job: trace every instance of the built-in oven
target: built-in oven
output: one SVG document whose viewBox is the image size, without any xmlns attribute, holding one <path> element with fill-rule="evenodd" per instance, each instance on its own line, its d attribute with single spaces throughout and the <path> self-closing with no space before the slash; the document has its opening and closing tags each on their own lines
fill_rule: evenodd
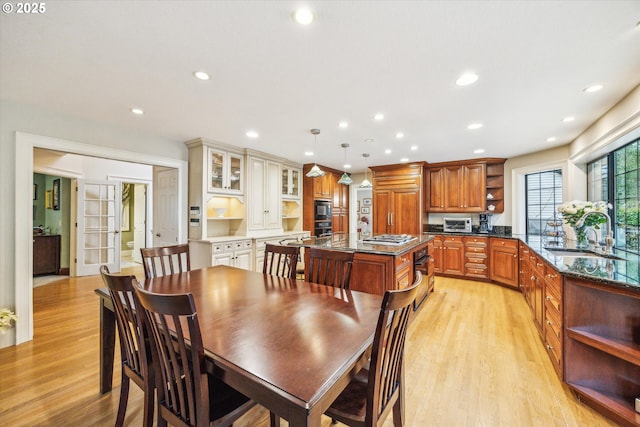
<svg viewBox="0 0 640 427">
<path fill-rule="evenodd" d="M 314 213 L 314 217 L 315 221 L 327 220 L 331 220 L 331 202 L 322 200 L 315 200 L 314 205 L 315 209 Z"/>
<path fill-rule="evenodd" d="M 332 234 L 332 223 L 329 219 L 329 221 L 315 221 L 314 235 L 317 237 L 323 236 L 327 236 Z"/>
<path fill-rule="evenodd" d="M 427 282 L 428 280 L 428 265 L 429 257 L 426 246 L 414 252 L 414 277 L 416 271 L 420 271 L 423 277 L 422 280 L 422 284 L 418 288 L 418 292 L 416 298 L 414 302 L 414 311 L 418 309 L 426 299 L 428 295 L 429 289 Z"/>
</svg>

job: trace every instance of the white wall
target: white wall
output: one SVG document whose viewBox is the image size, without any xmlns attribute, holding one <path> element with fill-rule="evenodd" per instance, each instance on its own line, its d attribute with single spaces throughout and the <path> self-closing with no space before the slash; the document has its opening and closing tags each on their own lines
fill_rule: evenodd
<svg viewBox="0 0 640 427">
<path fill-rule="evenodd" d="M 187 150 L 182 141 L 174 141 L 154 135 L 142 134 L 133 129 L 115 128 L 0 99 L 0 200 L 4 201 L 0 206 L 0 290 L 0 307 L 13 308 L 20 317 L 18 334 L 25 337 L 33 327 L 30 304 L 28 309 L 18 297 L 26 287 L 31 288 L 30 268 L 32 264 L 30 257 L 24 255 L 30 253 L 30 226 L 19 225 L 31 221 L 31 213 L 24 215 L 17 213 L 14 201 L 21 200 L 23 187 L 31 189 L 33 159 L 20 156 L 16 147 L 16 132 L 23 132 L 72 142 L 77 146 L 86 146 L 99 148 L 106 153 L 113 153 L 116 158 L 126 158 L 125 153 L 137 153 L 137 157 L 150 159 L 150 164 L 160 159 L 159 164 L 176 167 L 184 169 L 180 187 L 185 196 L 181 203 L 181 211 L 186 212 L 186 170 Z M 0 336 L 0 348 L 16 343 L 16 328 L 5 334 Z M 26 201 L 31 208 L 31 196 Z M 16 289 L 20 289 L 21 293 L 17 297 Z M 21 236 L 22 240 L 15 237 Z"/>
</svg>

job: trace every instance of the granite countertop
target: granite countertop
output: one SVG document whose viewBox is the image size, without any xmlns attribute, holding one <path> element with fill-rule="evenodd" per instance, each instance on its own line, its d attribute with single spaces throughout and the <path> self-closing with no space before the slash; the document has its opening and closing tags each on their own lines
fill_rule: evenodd
<svg viewBox="0 0 640 427">
<path fill-rule="evenodd" d="M 393 256 L 401 255 L 410 251 L 416 247 L 433 239 L 433 236 L 425 234 L 412 236 L 412 240 L 404 244 L 398 245 L 380 245 L 364 243 L 358 233 L 351 233 L 349 234 L 328 236 L 319 238 L 315 237 L 303 241 L 297 245 L 305 247 L 317 247 L 356 252 L 359 253 L 366 253 Z M 294 242 L 289 244 L 295 245 Z"/>
<path fill-rule="evenodd" d="M 565 255 L 555 254 L 546 249 L 560 249 L 575 250 L 575 242 L 571 240 L 554 244 L 549 243 L 542 236 L 513 235 L 509 233 L 500 234 L 492 233 L 447 233 L 439 231 L 430 231 L 427 235 L 448 235 L 477 236 L 507 238 L 519 240 L 525 243 L 538 255 L 550 264 L 560 273 L 564 275 L 594 281 L 635 292 L 640 292 L 640 257 L 613 248 L 613 255 L 622 259 L 600 257 Z"/>
</svg>

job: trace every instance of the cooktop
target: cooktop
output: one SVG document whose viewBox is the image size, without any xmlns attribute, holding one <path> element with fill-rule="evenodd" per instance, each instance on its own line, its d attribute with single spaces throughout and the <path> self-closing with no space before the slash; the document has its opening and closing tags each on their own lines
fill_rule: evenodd
<svg viewBox="0 0 640 427">
<path fill-rule="evenodd" d="M 383 234 L 362 239 L 362 242 L 365 243 L 383 245 L 401 245 L 417 238 L 407 234 Z"/>
</svg>

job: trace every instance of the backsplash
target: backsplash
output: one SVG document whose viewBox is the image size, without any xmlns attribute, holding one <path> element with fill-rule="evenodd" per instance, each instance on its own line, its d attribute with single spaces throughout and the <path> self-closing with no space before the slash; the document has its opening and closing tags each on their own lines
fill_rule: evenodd
<svg viewBox="0 0 640 427">
<path fill-rule="evenodd" d="M 509 236 L 511 236 L 512 232 L 512 226 L 502 226 L 494 225 L 489 233 L 481 233 L 482 234 Z M 443 233 L 443 224 L 423 224 L 423 232 L 438 233 Z M 472 225 L 472 233 L 480 233 L 479 228 L 480 227 L 476 225 Z"/>
</svg>

